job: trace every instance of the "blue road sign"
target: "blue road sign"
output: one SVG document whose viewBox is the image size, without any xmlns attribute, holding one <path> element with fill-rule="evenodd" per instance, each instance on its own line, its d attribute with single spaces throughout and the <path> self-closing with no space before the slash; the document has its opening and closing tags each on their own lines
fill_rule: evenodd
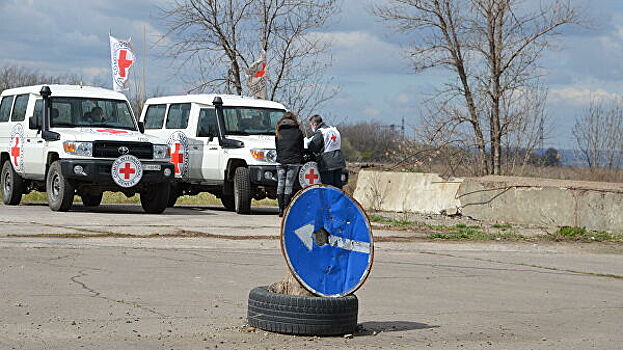
<svg viewBox="0 0 623 350">
<path fill-rule="evenodd" d="M 299 192 L 293 200 L 284 218 L 281 229 L 281 243 L 284 256 L 291 271 L 304 287 L 314 294 L 322 296 L 335 297 L 351 294 L 363 284 L 371 269 L 373 260 L 373 238 L 368 218 L 360 205 L 349 196 L 337 188 L 323 185 L 312 185 Z"/>
</svg>

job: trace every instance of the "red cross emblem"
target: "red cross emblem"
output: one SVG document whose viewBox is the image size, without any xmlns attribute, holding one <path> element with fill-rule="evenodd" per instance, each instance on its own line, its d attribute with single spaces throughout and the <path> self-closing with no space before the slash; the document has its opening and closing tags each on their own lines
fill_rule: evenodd
<svg viewBox="0 0 623 350">
<path fill-rule="evenodd" d="M 315 174 L 315 169 L 311 168 L 313 169 L 310 169 L 309 173 L 305 175 L 305 177 L 309 182 L 312 186 L 319 177 L 319 175 Z"/>
<path fill-rule="evenodd" d="M 20 138 L 19 137 L 15 137 L 15 144 L 12 148 L 11 146 L 11 155 L 14 159 L 14 163 L 16 167 L 19 167 L 18 159 L 20 156 L 21 147 L 19 147 Z"/>
<path fill-rule="evenodd" d="M 184 162 L 184 153 L 181 152 L 181 144 L 179 143 L 175 143 L 175 147 L 174 151 L 171 155 L 171 163 L 173 163 L 175 168 L 175 174 L 177 174 L 181 173 L 181 171 L 179 165 L 180 164 Z"/>
<path fill-rule="evenodd" d="M 331 141 L 334 141 L 335 142 L 337 138 L 335 134 L 334 134 L 330 137 Z"/>
<path fill-rule="evenodd" d="M 133 60 L 131 60 L 127 59 L 128 50 L 120 50 L 119 53 L 119 57 L 117 62 L 118 64 L 120 77 L 125 78 L 126 76 L 126 69 L 130 68 L 133 63 Z"/>
<path fill-rule="evenodd" d="M 119 171 L 119 173 L 123 174 L 125 180 L 126 180 L 130 179 L 130 175 L 136 173 L 136 171 L 133 167 L 132 169 L 131 163 L 127 162 L 126 162 L 123 169 L 122 167 Z"/>
<path fill-rule="evenodd" d="M 128 132 L 123 130 L 107 129 L 98 129 L 97 132 L 100 132 L 105 133 L 103 132 L 114 134 L 121 134 L 128 133 Z"/>
</svg>

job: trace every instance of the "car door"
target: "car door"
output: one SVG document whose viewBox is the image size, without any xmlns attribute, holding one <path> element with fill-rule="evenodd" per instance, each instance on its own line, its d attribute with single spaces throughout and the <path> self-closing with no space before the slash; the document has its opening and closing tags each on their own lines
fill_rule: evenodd
<svg viewBox="0 0 623 350">
<path fill-rule="evenodd" d="M 45 148 L 46 144 L 41 135 L 41 128 L 43 117 L 43 102 L 42 98 L 36 99 L 32 95 L 25 111 L 25 117 L 23 120 L 26 141 L 24 145 L 24 165 L 26 176 L 32 179 L 43 180 L 45 177 L 46 164 L 45 160 L 46 156 Z M 37 122 L 32 129 L 29 126 L 29 118 L 34 117 Z M 19 107 L 19 96 L 17 97 L 13 115 L 15 116 L 15 112 Z"/>
<path fill-rule="evenodd" d="M 195 159 L 202 164 L 193 175 L 195 179 L 208 183 L 220 182 L 225 178 L 223 174 L 224 170 L 221 164 L 221 159 L 222 155 L 221 148 L 219 144 L 219 133 L 218 120 L 216 114 L 216 110 L 212 107 L 204 106 L 200 106 L 197 121 L 195 144 L 191 148 L 191 159 Z"/>
</svg>

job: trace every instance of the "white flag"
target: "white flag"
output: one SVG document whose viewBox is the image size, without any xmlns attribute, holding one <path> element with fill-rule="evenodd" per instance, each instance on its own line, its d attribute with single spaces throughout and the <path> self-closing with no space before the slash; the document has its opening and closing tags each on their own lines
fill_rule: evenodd
<svg viewBox="0 0 623 350">
<path fill-rule="evenodd" d="M 255 62 L 253 62 L 247 71 L 246 77 L 247 79 L 247 84 L 250 90 L 252 96 L 262 99 L 266 99 L 267 95 L 266 72 L 266 68 L 267 64 L 266 59 L 266 52 L 263 50 L 260 56 Z"/>
<path fill-rule="evenodd" d="M 128 84 L 129 72 L 131 67 L 135 61 L 135 56 L 132 50 L 130 39 L 126 40 L 120 40 L 110 36 L 111 62 L 112 70 L 113 90 L 119 92 L 128 90 Z"/>
</svg>

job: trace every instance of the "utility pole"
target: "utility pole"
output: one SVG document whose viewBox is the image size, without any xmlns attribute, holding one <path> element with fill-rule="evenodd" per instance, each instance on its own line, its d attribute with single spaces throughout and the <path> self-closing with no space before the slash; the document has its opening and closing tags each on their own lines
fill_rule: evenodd
<svg viewBox="0 0 623 350">
<path fill-rule="evenodd" d="M 142 87 L 141 92 L 142 96 L 142 102 L 143 104 L 146 100 L 146 64 L 147 60 L 146 49 L 146 27 L 144 23 L 143 28 L 143 52 L 142 71 Z"/>
<path fill-rule="evenodd" d="M 403 115 L 402 117 L 401 132 L 403 140 L 405 139 L 405 119 Z"/>
</svg>

